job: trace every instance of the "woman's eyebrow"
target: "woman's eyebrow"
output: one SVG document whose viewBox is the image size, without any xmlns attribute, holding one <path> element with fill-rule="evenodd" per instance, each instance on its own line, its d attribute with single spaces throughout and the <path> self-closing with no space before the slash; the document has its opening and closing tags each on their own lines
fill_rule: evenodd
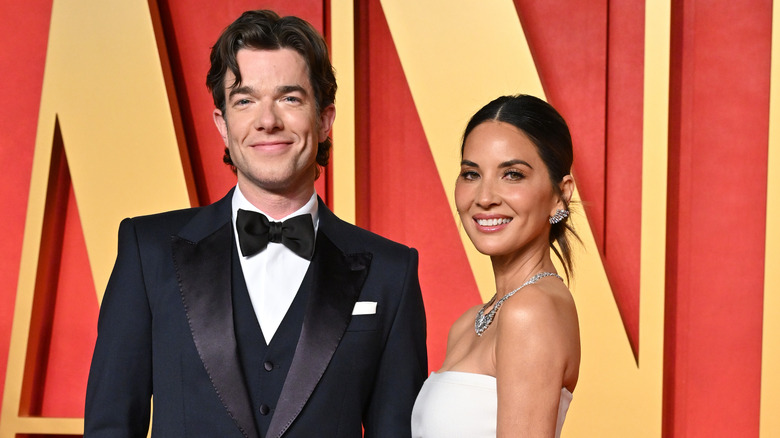
<svg viewBox="0 0 780 438">
<path fill-rule="evenodd" d="M 512 159 L 514 160 L 509 160 L 501 163 L 499 166 L 500 168 L 511 167 L 517 165 L 524 165 L 530 168 L 531 169 L 533 169 L 533 166 L 532 166 L 527 162 L 523 160 L 519 159 Z"/>
</svg>

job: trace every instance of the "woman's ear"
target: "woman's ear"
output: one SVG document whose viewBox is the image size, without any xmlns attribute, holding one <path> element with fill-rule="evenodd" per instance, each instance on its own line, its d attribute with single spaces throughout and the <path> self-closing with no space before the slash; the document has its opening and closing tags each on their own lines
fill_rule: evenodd
<svg viewBox="0 0 780 438">
<path fill-rule="evenodd" d="M 559 187 L 561 195 L 561 200 L 557 208 L 566 209 L 572 198 L 575 186 L 573 178 L 570 174 L 564 176 L 559 184 Z"/>
</svg>

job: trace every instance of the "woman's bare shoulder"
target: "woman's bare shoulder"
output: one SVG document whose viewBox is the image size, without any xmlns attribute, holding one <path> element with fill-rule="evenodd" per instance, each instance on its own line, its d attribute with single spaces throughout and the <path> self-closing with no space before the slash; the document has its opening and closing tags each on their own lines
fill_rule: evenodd
<svg viewBox="0 0 780 438">
<path fill-rule="evenodd" d="M 550 373 L 557 386 L 561 384 L 573 390 L 577 380 L 580 358 L 580 344 L 578 319 L 574 301 L 565 285 L 546 284 L 542 285 L 535 284 L 528 286 L 515 296 L 509 298 L 500 310 L 496 322 L 497 328 L 496 351 L 497 368 L 523 370 L 530 375 L 540 376 Z M 518 364 L 524 365 L 518 368 Z"/>
<path fill-rule="evenodd" d="M 500 316 L 497 323 L 501 326 L 509 328 L 518 328 L 553 325 L 576 321 L 577 315 L 574 301 L 567 287 L 562 284 L 532 284 L 525 287 L 513 296 L 506 300 L 500 310 Z"/>
</svg>

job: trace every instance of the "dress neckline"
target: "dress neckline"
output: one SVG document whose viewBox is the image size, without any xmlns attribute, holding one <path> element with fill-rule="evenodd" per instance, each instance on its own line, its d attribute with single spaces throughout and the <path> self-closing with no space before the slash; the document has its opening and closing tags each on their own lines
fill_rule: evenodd
<svg viewBox="0 0 780 438">
<path fill-rule="evenodd" d="M 485 374 L 462 371 L 448 370 L 444 371 L 431 372 L 430 377 L 435 375 L 448 380 L 448 376 L 455 380 L 459 378 L 475 383 L 483 382 L 484 383 L 491 383 L 495 386 L 496 378 L 497 377 Z M 565 387 L 562 387 L 561 391 L 570 401 L 574 394 Z"/>
</svg>

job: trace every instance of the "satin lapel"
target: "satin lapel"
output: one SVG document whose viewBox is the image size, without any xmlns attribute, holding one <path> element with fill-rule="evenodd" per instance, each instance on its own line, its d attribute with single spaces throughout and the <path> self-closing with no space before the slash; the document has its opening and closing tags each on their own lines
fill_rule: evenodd
<svg viewBox="0 0 780 438">
<path fill-rule="evenodd" d="M 315 270 L 313 284 L 300 336 L 294 357 L 268 430 L 267 437 L 281 437 L 300 413 L 323 375 L 349 323 L 354 306 L 367 275 L 371 259 L 371 253 L 351 254 L 343 254 L 322 232 L 318 232 L 316 248 L 310 268 Z"/>
<path fill-rule="evenodd" d="M 254 438 L 259 436 L 255 426 L 250 400 L 243 378 L 238 356 L 234 328 L 231 289 L 231 256 L 233 236 L 231 221 L 227 221 L 223 226 L 197 243 L 174 235 L 172 242 L 173 256 L 182 297 L 191 331 L 197 350 L 216 392 L 229 414 L 245 437 Z"/>
</svg>

